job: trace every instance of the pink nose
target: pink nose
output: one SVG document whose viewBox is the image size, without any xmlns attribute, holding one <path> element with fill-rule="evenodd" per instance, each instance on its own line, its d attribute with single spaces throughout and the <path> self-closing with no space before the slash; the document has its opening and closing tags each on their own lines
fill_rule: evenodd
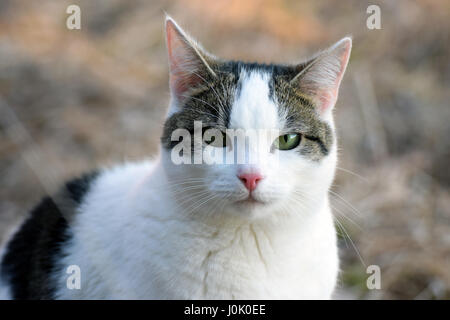
<svg viewBox="0 0 450 320">
<path fill-rule="evenodd" d="M 258 173 L 242 173 L 244 174 L 240 174 L 238 177 L 249 191 L 251 192 L 252 191 L 257 188 L 256 187 L 258 182 L 263 179 L 262 175 Z"/>
</svg>

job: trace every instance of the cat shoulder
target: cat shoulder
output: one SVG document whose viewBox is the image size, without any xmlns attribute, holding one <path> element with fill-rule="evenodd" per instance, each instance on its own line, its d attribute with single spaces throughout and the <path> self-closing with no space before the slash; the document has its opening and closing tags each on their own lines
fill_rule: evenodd
<svg viewBox="0 0 450 320">
<path fill-rule="evenodd" d="M 68 238 L 68 224 L 93 183 L 99 175 L 98 170 L 72 180 L 65 184 L 58 193 L 51 197 L 47 196 L 42 199 L 39 204 L 32 209 L 30 213 L 6 245 L 0 266 L 3 292 L 9 291 L 11 296 L 15 299 L 47 299 L 52 298 L 52 293 L 55 289 L 51 279 L 55 260 L 57 260 L 61 250 Z M 30 281 L 30 274 L 34 275 Z"/>
</svg>

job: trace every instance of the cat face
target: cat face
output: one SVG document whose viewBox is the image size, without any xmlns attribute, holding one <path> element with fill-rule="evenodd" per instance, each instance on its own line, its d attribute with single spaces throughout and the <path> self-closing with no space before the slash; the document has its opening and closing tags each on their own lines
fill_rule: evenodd
<svg viewBox="0 0 450 320">
<path fill-rule="evenodd" d="M 166 28 L 170 70 L 171 103 L 162 136 L 163 154 L 167 175 L 175 184 L 174 195 L 189 213 L 202 212 L 211 215 L 225 212 L 236 216 L 258 218 L 277 211 L 306 210 L 317 203 L 318 199 L 327 192 L 333 178 L 336 160 L 336 143 L 331 111 L 337 98 L 338 90 L 350 54 L 351 40 L 347 37 L 307 62 L 296 65 L 268 65 L 221 60 L 207 53 L 178 27 L 169 17 L 166 22 Z"/>
</svg>

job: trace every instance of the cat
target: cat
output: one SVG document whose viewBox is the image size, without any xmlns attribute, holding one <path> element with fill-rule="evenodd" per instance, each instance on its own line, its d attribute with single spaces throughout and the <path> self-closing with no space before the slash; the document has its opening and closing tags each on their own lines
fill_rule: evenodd
<svg viewBox="0 0 450 320">
<path fill-rule="evenodd" d="M 350 55 L 352 40 L 347 37 L 303 63 L 288 65 L 251 63 L 223 60 L 209 53 L 182 30 L 172 18 L 166 17 L 165 25 L 169 64 L 171 97 L 163 130 L 159 155 L 152 160 L 119 165 L 110 169 L 99 169 L 67 183 L 56 195 L 44 198 L 10 240 L 4 250 L 1 266 L 1 293 L 5 299 L 330 299 L 336 286 L 339 264 L 336 235 L 328 195 L 335 171 L 337 159 L 337 144 L 332 112 Z M 175 162 L 177 156 L 184 160 L 192 159 L 190 152 L 194 147 L 194 155 L 208 147 L 233 153 L 239 145 L 233 146 L 227 131 L 233 129 L 256 129 L 279 134 L 262 140 L 256 162 L 218 164 Z M 215 137 L 173 139 L 178 128 L 193 134 L 195 122 L 203 124 L 203 129 L 215 129 Z M 78 280 L 73 280 L 71 266 L 78 269 Z M 72 280 L 80 286 L 70 286 Z"/>
</svg>

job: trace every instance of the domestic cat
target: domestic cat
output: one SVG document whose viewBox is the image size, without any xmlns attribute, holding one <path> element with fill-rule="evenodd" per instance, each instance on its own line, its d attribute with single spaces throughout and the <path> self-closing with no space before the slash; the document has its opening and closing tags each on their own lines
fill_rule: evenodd
<svg viewBox="0 0 450 320">
<path fill-rule="evenodd" d="M 303 63 L 291 65 L 265 64 L 223 60 L 208 53 L 179 27 L 172 18 L 166 17 L 166 36 L 169 63 L 171 99 L 161 139 L 160 153 L 153 160 L 119 165 L 109 169 L 101 169 L 69 182 L 54 196 L 44 198 L 7 244 L 2 258 L 0 293 L 2 298 L 19 299 L 330 299 L 335 287 L 339 266 L 336 237 L 328 196 L 337 161 L 337 145 L 332 113 L 338 94 L 338 90 L 350 56 L 352 41 L 347 37 Z M 241 129 L 268 133 L 256 149 L 246 140 L 238 142 L 229 133 Z M 232 162 L 208 164 L 206 150 L 233 154 Z M 237 161 L 234 156 L 238 149 L 257 156 L 255 161 Z M 73 280 L 73 265 L 79 271 L 77 280 Z M 196 136 L 196 124 L 201 123 L 200 136 Z M 198 154 L 206 156 L 198 162 L 194 159 Z M 206 138 L 206 130 L 213 130 L 213 134 Z"/>
</svg>

